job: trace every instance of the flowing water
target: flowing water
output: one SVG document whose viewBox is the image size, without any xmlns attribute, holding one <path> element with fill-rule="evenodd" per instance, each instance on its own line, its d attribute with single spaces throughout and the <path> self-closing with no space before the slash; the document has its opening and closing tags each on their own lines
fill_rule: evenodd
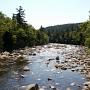
<svg viewBox="0 0 90 90">
<path fill-rule="evenodd" d="M 25 63 L 20 65 L 16 65 L 10 66 L 10 68 L 8 72 L 0 76 L 0 90 L 22 90 L 24 86 L 31 84 L 36 83 L 40 86 L 39 87 L 44 89 L 45 90 L 69 90 L 66 88 L 71 88 L 71 90 L 81 90 L 83 84 L 86 80 L 85 76 L 78 71 L 72 71 L 72 68 L 68 68 L 67 70 L 63 70 L 59 68 L 55 68 L 55 64 L 57 64 L 58 63 L 56 59 L 57 56 L 59 56 L 59 63 L 64 62 L 66 59 L 70 61 L 74 58 L 75 59 L 83 57 L 81 56 L 83 52 L 83 48 L 81 46 L 71 45 L 53 44 L 48 44 L 50 45 L 39 46 L 35 48 L 32 49 L 34 49 L 34 53 L 36 53 L 36 55 L 29 55 L 29 53 L 26 57 L 29 61 L 29 63 L 27 64 Z M 25 71 L 21 68 L 25 66 L 26 66 L 30 68 L 30 71 Z M 74 68 L 80 68 L 79 64 L 78 66 Z M 20 75 L 23 75 L 23 77 L 18 76 Z M 57 89 L 52 89 L 54 87 Z"/>
</svg>

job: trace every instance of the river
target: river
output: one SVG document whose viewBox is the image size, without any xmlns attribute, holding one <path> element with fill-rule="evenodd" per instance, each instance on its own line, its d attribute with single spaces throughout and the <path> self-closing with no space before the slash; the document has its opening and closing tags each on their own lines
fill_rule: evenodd
<svg viewBox="0 0 90 90">
<path fill-rule="evenodd" d="M 21 90 L 25 87 L 24 86 L 31 84 L 36 83 L 38 84 L 40 88 L 44 88 L 41 90 L 67 90 L 71 89 L 72 90 L 81 90 L 84 82 L 86 81 L 86 79 L 85 75 L 80 72 L 79 70 L 82 66 L 78 64 L 74 63 L 71 63 L 72 60 L 78 60 L 83 57 L 82 56 L 83 52 L 84 52 L 83 47 L 74 45 L 56 44 L 47 44 L 49 45 L 39 46 L 35 47 L 37 48 L 33 48 L 32 47 L 33 51 L 36 55 L 29 55 L 31 54 L 26 55 L 26 59 L 28 59 L 29 64 L 25 63 L 20 65 L 14 65 L 10 66 L 9 70 L 8 72 L 3 74 L 4 75 L 0 75 L 0 90 Z M 69 63 L 69 65 L 67 65 L 66 69 L 56 68 L 55 65 L 60 64 L 62 63 Z M 31 70 L 25 71 L 21 68 L 25 66 L 26 66 Z M 59 60 L 56 60 L 56 57 L 59 57 Z M 18 76 L 20 75 L 24 76 L 22 77 Z M 57 89 L 53 89 L 54 86 Z M 72 68 L 70 67 L 73 66 Z"/>
</svg>

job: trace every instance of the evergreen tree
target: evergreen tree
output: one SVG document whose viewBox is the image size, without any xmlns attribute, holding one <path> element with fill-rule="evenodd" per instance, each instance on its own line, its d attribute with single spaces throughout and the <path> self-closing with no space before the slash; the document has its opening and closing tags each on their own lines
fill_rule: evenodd
<svg viewBox="0 0 90 90">
<path fill-rule="evenodd" d="M 44 31 L 44 29 L 42 25 L 41 26 L 39 30 L 41 31 Z"/>
<path fill-rule="evenodd" d="M 13 17 L 12 18 L 16 20 L 19 28 L 21 28 L 25 29 L 27 25 L 25 19 L 25 14 L 23 9 L 20 5 L 18 10 L 18 8 L 15 10 L 17 10 L 17 14 L 13 14 Z"/>
</svg>

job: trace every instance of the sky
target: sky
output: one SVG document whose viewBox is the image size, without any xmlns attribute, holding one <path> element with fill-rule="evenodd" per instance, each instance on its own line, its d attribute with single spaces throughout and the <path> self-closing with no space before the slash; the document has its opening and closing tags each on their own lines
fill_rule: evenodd
<svg viewBox="0 0 90 90">
<path fill-rule="evenodd" d="M 70 23 L 74 23 L 83 22 L 87 20 L 88 20 L 90 7 L 90 0 L 1 0 L 0 3 L 0 11 L 1 11 L 9 17 L 12 17 L 12 14 L 15 13 L 16 13 L 16 8 L 19 8 L 17 7 L 22 6 L 25 11 L 25 18 L 26 16 L 25 20 L 26 20 L 28 24 L 30 24 L 36 28 L 37 29 L 39 29 L 41 25 L 44 27 L 57 25 Z"/>
</svg>

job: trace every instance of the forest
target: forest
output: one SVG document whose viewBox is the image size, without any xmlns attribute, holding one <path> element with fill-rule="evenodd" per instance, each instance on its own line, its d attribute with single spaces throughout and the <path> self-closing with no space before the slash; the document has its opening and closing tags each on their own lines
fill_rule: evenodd
<svg viewBox="0 0 90 90">
<path fill-rule="evenodd" d="M 33 46 L 47 44 L 48 42 L 48 35 L 45 33 L 39 30 L 36 30 L 32 25 L 28 24 L 27 23 L 25 20 L 25 14 L 23 9 L 20 5 L 19 8 L 15 9 L 17 10 L 17 13 L 12 15 L 12 18 L 7 17 L 6 15 L 1 12 L 0 13 L 0 51 L 10 51 L 10 52 L 14 50 L 14 49 L 18 49 L 26 47 L 26 46 L 31 47 Z"/>
<path fill-rule="evenodd" d="M 69 24 L 59 25 L 48 27 L 43 29 L 46 33 L 47 31 L 47 33 L 49 37 L 49 41 L 53 43 L 58 43 L 71 44 L 81 44 L 81 42 L 80 38 L 81 40 L 80 33 L 81 35 L 80 30 L 80 23 L 75 23 L 77 24 Z"/>
<path fill-rule="evenodd" d="M 41 30 L 47 33 L 49 37 L 49 42 L 54 43 L 58 43 L 69 44 L 80 45 L 84 45 L 90 48 L 90 20 L 88 20 L 88 21 L 80 23 L 76 23 L 68 24 L 60 25 L 52 26 L 44 28 L 43 29 L 43 26 Z"/>
</svg>

